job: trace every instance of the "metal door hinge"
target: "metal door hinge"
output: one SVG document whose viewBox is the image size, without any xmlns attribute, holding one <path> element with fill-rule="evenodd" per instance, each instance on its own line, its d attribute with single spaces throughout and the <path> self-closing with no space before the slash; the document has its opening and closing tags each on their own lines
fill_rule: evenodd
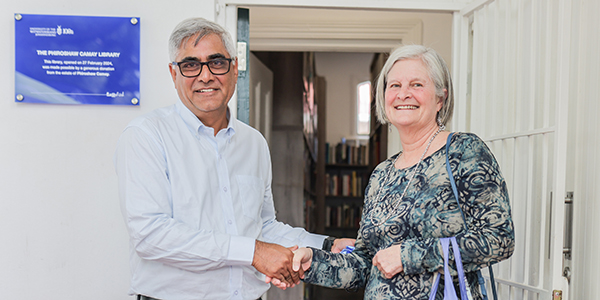
<svg viewBox="0 0 600 300">
<path fill-rule="evenodd" d="M 237 51 L 238 67 L 238 71 L 246 71 L 247 69 L 247 43 L 245 42 L 238 41 L 237 46 Z"/>
</svg>

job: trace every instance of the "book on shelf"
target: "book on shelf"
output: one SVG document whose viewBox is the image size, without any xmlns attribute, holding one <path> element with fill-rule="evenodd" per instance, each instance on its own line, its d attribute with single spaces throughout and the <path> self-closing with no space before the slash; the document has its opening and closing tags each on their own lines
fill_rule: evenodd
<svg viewBox="0 0 600 300">
<path fill-rule="evenodd" d="M 359 143 L 358 141 L 354 142 L 349 142 L 344 139 L 339 144 L 333 145 L 326 142 L 325 153 L 325 160 L 327 164 L 338 164 L 361 165 L 368 165 L 368 146 Z"/>
<path fill-rule="evenodd" d="M 360 225 L 360 221 L 362 214 L 362 205 L 352 204 L 342 204 L 338 205 L 326 205 L 325 222 L 325 228 L 354 228 L 358 229 Z"/>
<path fill-rule="evenodd" d="M 326 196 L 335 196 L 358 197 L 362 197 L 367 179 L 368 174 L 363 173 L 363 172 L 339 170 L 331 170 L 326 172 L 325 177 L 326 186 L 325 193 Z"/>
<path fill-rule="evenodd" d="M 315 210 L 315 204 L 313 200 L 305 197 L 304 204 L 304 216 L 305 228 L 311 232 L 315 230 L 313 218 L 314 218 Z"/>
</svg>

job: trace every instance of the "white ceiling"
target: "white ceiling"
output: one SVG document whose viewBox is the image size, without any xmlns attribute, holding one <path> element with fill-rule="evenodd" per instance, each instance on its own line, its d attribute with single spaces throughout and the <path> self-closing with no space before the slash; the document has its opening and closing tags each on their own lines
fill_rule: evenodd
<svg viewBox="0 0 600 300">
<path fill-rule="evenodd" d="M 410 43 L 421 44 L 424 24 L 423 19 L 430 20 L 443 13 L 431 12 L 406 12 L 389 10 L 326 9 L 314 8 L 262 7 L 250 7 L 250 50 L 255 51 L 321 51 L 332 52 L 336 51 L 353 52 L 387 52 L 401 43 Z"/>
</svg>

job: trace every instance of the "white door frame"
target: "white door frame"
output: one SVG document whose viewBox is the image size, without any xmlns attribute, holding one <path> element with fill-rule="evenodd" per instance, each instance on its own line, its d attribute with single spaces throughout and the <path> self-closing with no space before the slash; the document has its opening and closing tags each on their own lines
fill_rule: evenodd
<svg viewBox="0 0 600 300">
<path fill-rule="evenodd" d="M 465 7 L 469 0 L 463 0 L 462 2 L 434 1 L 418 1 L 388 0 L 375 1 L 353 0 L 342 1 L 330 0 L 306 0 L 299 3 L 291 1 L 279 0 L 215 0 L 215 22 L 225 27 L 231 34 L 234 41 L 237 40 L 237 7 L 262 6 L 268 6 L 296 8 L 318 8 L 351 9 L 380 10 L 417 11 L 421 12 L 426 11 L 447 12 L 454 13 L 458 12 Z M 234 94 L 229 103 L 230 111 L 233 115 L 233 117 L 237 117 L 237 94 Z"/>
</svg>

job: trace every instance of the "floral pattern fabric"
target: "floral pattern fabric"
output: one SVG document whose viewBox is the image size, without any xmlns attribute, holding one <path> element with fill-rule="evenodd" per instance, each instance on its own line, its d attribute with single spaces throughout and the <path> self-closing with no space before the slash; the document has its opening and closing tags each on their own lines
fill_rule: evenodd
<svg viewBox="0 0 600 300">
<path fill-rule="evenodd" d="M 393 164 L 399 153 L 378 165 L 371 175 L 365 194 L 363 214 L 354 252 L 347 254 L 336 254 L 314 248 L 311 268 L 305 275 L 305 282 L 336 288 L 355 289 L 365 287 L 365 299 L 428 299 L 435 273 L 443 268 L 443 255 L 439 238 L 455 236 L 458 242 L 467 279 L 474 299 L 481 299 L 476 271 L 510 257 L 514 250 L 514 233 L 507 188 L 493 154 L 481 139 L 471 133 L 455 133 L 452 138 L 449 150 L 449 160 L 460 198 L 460 204 L 468 225 L 464 222 L 451 187 L 446 167 L 446 151 L 444 146 L 423 160 L 405 195 L 401 196 L 416 165 L 405 169 L 396 169 Z M 401 245 L 401 258 L 404 270 L 389 280 L 371 263 L 374 255 L 379 251 L 397 244 Z M 443 299 L 443 279 L 435 299 Z M 452 272 L 456 276 L 452 254 L 450 263 Z"/>
</svg>

